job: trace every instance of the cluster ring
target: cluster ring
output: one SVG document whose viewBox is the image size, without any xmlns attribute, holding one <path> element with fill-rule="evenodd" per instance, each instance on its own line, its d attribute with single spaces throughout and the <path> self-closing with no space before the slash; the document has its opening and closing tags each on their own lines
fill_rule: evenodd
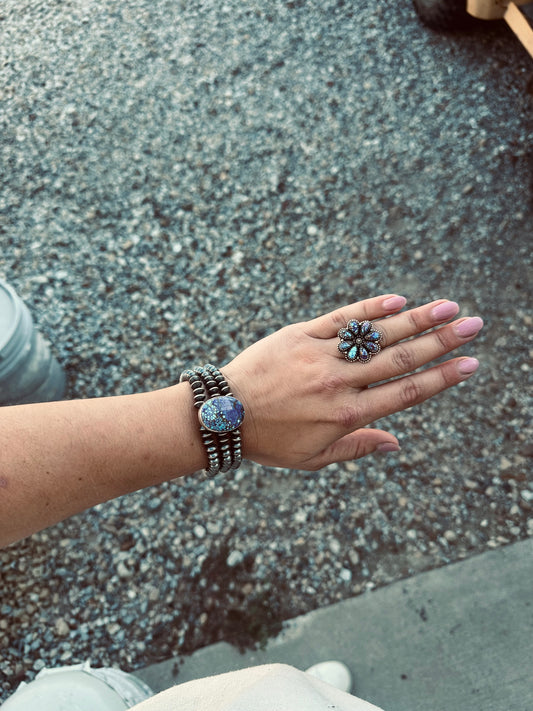
<svg viewBox="0 0 533 711">
<path fill-rule="evenodd" d="M 367 363 L 371 360 L 372 356 L 377 354 L 381 351 L 382 347 L 380 342 L 383 337 L 383 333 L 374 327 L 373 322 L 366 320 L 360 321 L 353 319 L 347 322 L 346 327 L 340 329 L 337 334 L 340 341 L 338 345 L 338 350 L 348 362 L 354 362 Z"/>
</svg>

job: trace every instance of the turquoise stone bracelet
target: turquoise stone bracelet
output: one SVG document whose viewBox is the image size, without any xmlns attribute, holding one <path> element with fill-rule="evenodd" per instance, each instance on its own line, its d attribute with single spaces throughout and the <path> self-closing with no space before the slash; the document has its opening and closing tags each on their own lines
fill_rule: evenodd
<svg viewBox="0 0 533 711">
<path fill-rule="evenodd" d="M 244 408 L 241 402 L 233 396 L 227 383 L 222 374 L 215 366 L 209 364 L 205 366 L 186 370 L 181 374 L 180 381 L 188 381 L 193 391 L 194 405 L 199 411 L 200 431 L 208 459 L 208 466 L 205 471 L 207 477 L 212 477 L 221 472 L 236 470 L 242 462 L 241 441 L 239 428 L 244 418 Z"/>
</svg>

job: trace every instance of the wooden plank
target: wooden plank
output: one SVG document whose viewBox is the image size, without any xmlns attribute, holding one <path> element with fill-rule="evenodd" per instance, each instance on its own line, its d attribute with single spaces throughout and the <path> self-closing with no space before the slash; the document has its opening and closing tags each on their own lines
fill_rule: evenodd
<svg viewBox="0 0 533 711">
<path fill-rule="evenodd" d="M 504 17 L 505 20 L 519 39 L 533 59 L 533 30 L 524 14 L 520 11 L 515 3 L 511 1 L 506 11 Z"/>
<path fill-rule="evenodd" d="M 504 4 L 503 0 L 467 0 L 467 12 L 471 15 L 479 19 L 488 20 L 500 19 L 504 16 L 506 8 Z"/>
<path fill-rule="evenodd" d="M 467 12 L 471 15 L 479 19 L 488 20 L 494 20 L 503 18 L 509 4 L 509 0 L 467 0 Z M 515 0 L 514 5 L 523 5 L 528 4 L 532 0 Z"/>
</svg>

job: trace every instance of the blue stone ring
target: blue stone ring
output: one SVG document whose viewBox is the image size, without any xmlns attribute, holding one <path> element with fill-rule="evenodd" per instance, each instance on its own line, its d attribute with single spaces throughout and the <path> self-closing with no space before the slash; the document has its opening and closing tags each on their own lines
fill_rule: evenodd
<svg viewBox="0 0 533 711">
<path fill-rule="evenodd" d="M 352 318 L 347 324 L 345 328 L 341 328 L 337 334 L 340 340 L 337 348 L 348 362 L 354 362 L 367 363 L 371 360 L 372 356 L 380 352 L 381 348 L 380 341 L 384 335 L 381 332 L 374 328 L 373 323 L 367 320 L 360 322 Z"/>
</svg>

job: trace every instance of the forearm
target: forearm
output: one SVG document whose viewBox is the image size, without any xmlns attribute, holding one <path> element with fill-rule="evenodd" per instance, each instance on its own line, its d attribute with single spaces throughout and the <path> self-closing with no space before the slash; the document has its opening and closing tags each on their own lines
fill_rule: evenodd
<svg viewBox="0 0 533 711">
<path fill-rule="evenodd" d="M 0 408 L 0 547 L 103 501 L 201 469 L 207 464 L 190 389 L 187 383 L 161 390 L 134 395 Z"/>
</svg>

